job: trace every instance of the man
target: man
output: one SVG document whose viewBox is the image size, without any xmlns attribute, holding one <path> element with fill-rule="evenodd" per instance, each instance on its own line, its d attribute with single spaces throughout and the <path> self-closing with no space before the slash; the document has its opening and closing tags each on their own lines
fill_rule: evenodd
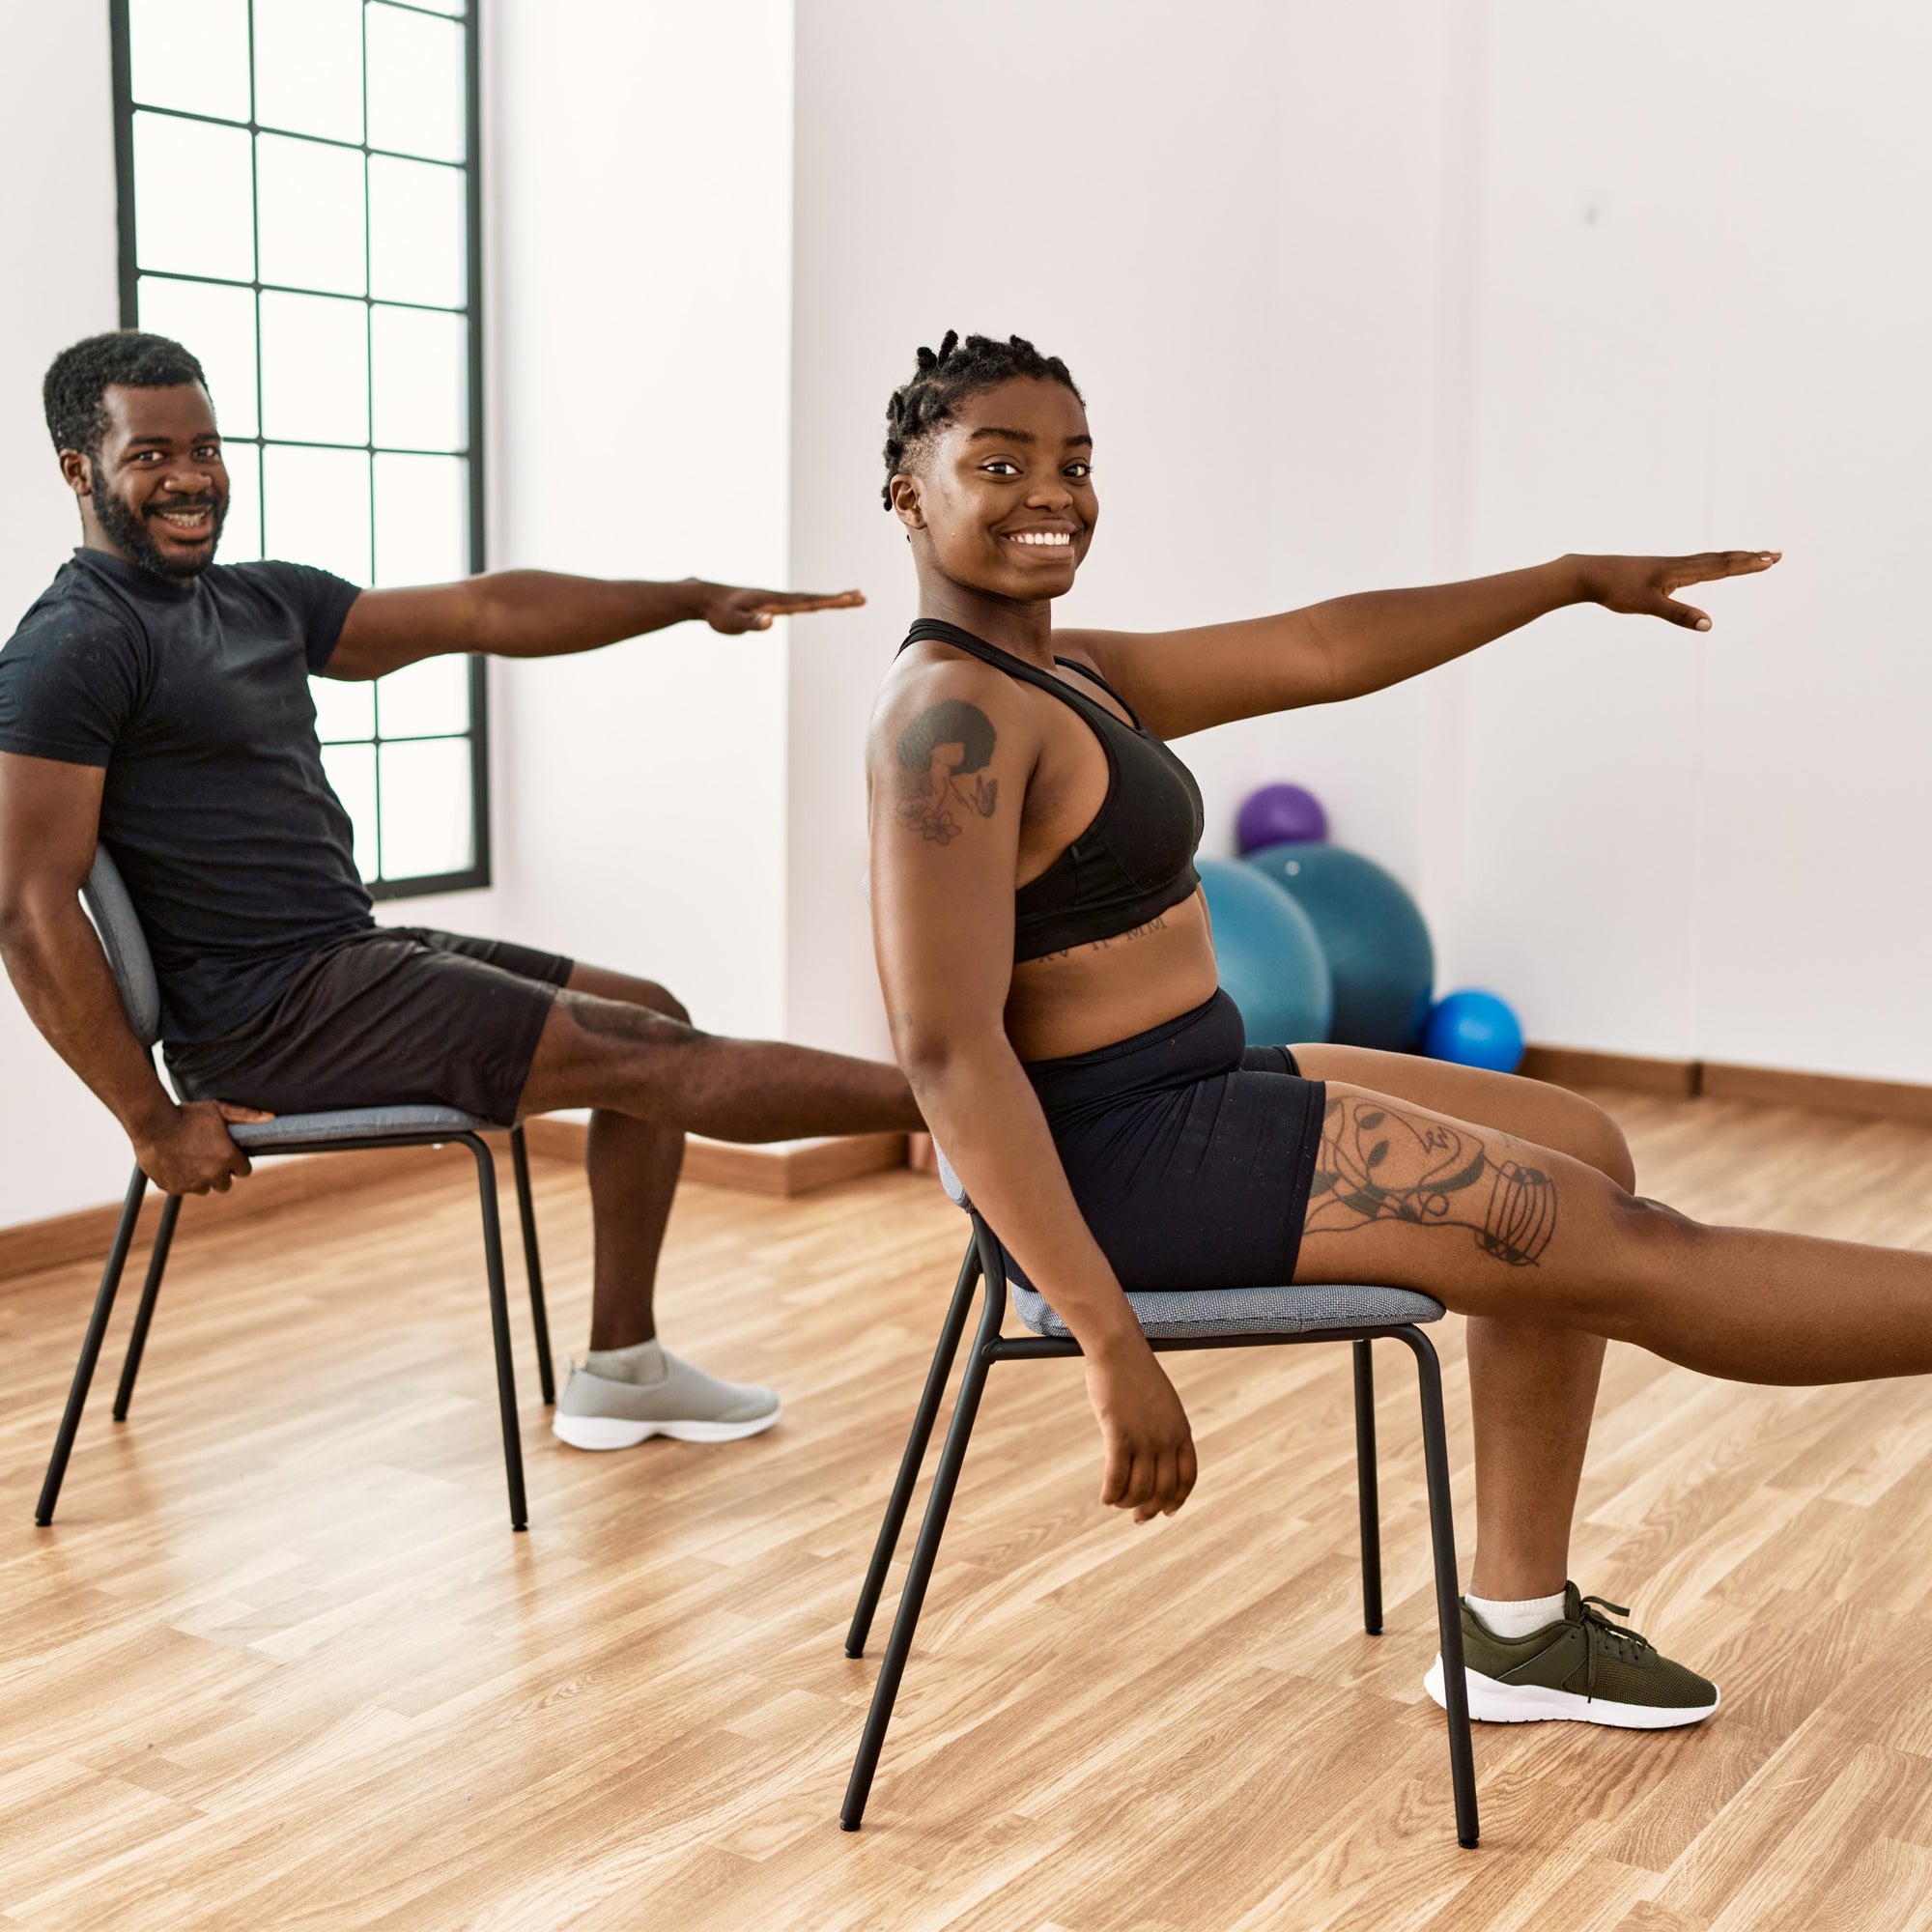
<svg viewBox="0 0 1932 1932">
<path fill-rule="evenodd" d="M 691 618 L 728 636 L 768 627 L 774 615 L 851 606 L 861 597 L 784 594 L 699 582 L 611 582 L 511 570 L 440 586 L 364 591 L 326 572 L 284 562 L 213 564 L 230 492 L 213 406 L 197 359 L 169 339 L 127 330 L 82 340 L 55 359 L 43 384 L 48 428 L 81 514 L 82 543 L 0 652 L 0 955 L 34 1023 L 124 1124 L 145 1173 L 167 1193 L 223 1191 L 250 1166 L 224 1123 L 283 1112 L 392 1102 L 444 1102 L 497 1122 L 571 1106 L 592 1109 L 587 1164 L 596 1224 L 591 1351 L 558 1402 L 555 1433 L 582 1449 L 625 1448 L 654 1434 L 719 1441 L 761 1432 L 781 1413 L 775 1391 L 717 1379 L 661 1349 L 652 1318 L 655 1272 L 687 1129 L 739 1141 L 917 1127 L 920 1117 L 895 1068 L 797 1047 L 706 1037 L 662 985 L 510 944 L 377 924 L 352 855 L 350 821 L 324 775 L 308 676 L 367 680 L 443 652 L 531 658 L 589 650 Z M 171 1098 L 128 1027 L 106 958 L 76 898 L 99 839 L 112 851 L 141 915 L 161 982 L 163 1049 L 181 1102 Z"/>
</svg>

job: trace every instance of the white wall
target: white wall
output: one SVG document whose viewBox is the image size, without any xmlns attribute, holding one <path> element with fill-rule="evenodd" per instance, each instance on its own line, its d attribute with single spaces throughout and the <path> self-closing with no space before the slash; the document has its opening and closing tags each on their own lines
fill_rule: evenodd
<svg viewBox="0 0 1932 1932">
<path fill-rule="evenodd" d="M 1932 181 L 1932 15 L 1893 0 L 1818 14 L 1792 4 L 1583 13 L 1511 0 L 1327 8 L 1221 0 L 1179 16 L 1140 1 L 978 9 L 971 34 L 951 14 L 865 0 L 810 0 L 800 7 L 793 563 L 801 579 L 865 582 L 873 608 L 793 645 L 788 1012 L 797 1036 L 860 1048 L 882 1044 L 856 881 L 864 864 L 857 749 L 870 692 L 912 607 L 902 545 L 875 498 L 882 397 L 945 326 L 1021 330 L 1069 358 L 1093 402 L 1105 525 L 1067 620 L 1150 625 L 1263 610 L 1359 586 L 1511 567 L 1571 550 L 1784 546 L 1773 578 L 1701 592 L 1719 627 L 1706 638 L 1595 611 L 1569 611 L 1450 669 L 1362 704 L 1219 732 L 1186 747 L 1209 795 L 1211 846 L 1249 783 L 1294 775 L 1327 798 L 1338 837 L 1379 857 L 1420 893 L 1437 940 L 1443 983 L 1491 982 L 1518 1003 L 1533 1037 L 1619 1050 L 1932 1080 L 1917 887 L 1932 819 L 1932 767 L 1920 750 L 1932 683 L 1917 557 L 1930 518 L 1932 280 L 1917 242 Z"/>
<path fill-rule="evenodd" d="M 1144 628 L 1249 615 L 1363 584 L 1426 576 L 1431 566 L 1444 15 L 1425 0 L 1378 0 L 1346 10 L 1267 0 L 1211 0 L 1180 14 L 1159 0 L 981 0 L 966 28 L 957 11 L 875 0 L 803 0 L 798 28 L 792 567 L 801 583 L 863 583 L 873 602 L 862 613 L 797 627 L 792 645 L 788 1014 L 793 1037 L 860 1051 L 885 1048 L 860 883 L 865 862 L 860 746 L 873 690 L 916 606 L 900 527 L 879 505 L 885 398 L 945 328 L 1023 334 L 1067 359 L 1091 405 L 1103 524 L 1064 622 Z M 1328 792 L 1339 829 L 1413 877 L 1421 867 L 1416 790 L 1429 697 L 1411 691 L 1319 719 L 1272 720 L 1203 736 L 1185 748 L 1208 800 L 1210 849 L 1228 849 L 1235 805 L 1253 783 L 1293 770 Z"/>
<path fill-rule="evenodd" d="M 1864 0 L 1822 14 L 1794 4 L 1626 8 L 1615 21 L 1521 0 L 1494 0 L 1488 63 L 1477 363 L 1467 372 L 1479 426 L 1470 476 L 1471 561 L 1483 568 L 1567 548 L 1785 547 L 1787 558 L 1770 578 L 1708 592 L 1717 627 L 1706 639 L 1581 611 L 1489 651 L 1469 671 L 1461 886 L 1453 945 L 1459 969 L 1517 997 L 1535 1038 L 1920 1081 L 1932 1079 L 1932 1030 L 1924 1018 L 1924 855 L 1932 820 L 1932 675 L 1920 559 L 1932 500 L 1925 450 L 1932 428 L 1932 283 L 1920 241 L 1932 180 L 1932 15 L 1900 0 Z"/>
<path fill-rule="evenodd" d="M 1150 627 L 1274 609 L 1353 587 L 1506 566 L 1573 548 L 1785 545 L 1774 578 L 1709 593 L 1720 627 L 1707 638 L 1576 611 L 1412 687 L 1345 709 L 1250 724 L 1192 742 L 1219 850 L 1240 793 L 1267 777 L 1302 777 L 1327 798 L 1339 837 L 1383 859 L 1422 894 L 1449 980 L 1486 980 L 1516 1000 L 1536 1038 L 1932 1080 L 1932 1033 L 1918 1019 L 1918 877 L 1932 806 L 1918 537 L 1928 522 L 1928 279 L 1917 242 L 1932 175 L 1932 18 L 1897 0 L 1861 0 L 1821 21 L 1788 1 L 1588 16 L 1521 0 L 1209 0 L 1180 14 L 1154 0 L 983 1 L 972 14 L 872 0 L 778 0 L 681 11 L 612 0 L 507 0 L 491 14 L 486 145 L 492 279 L 492 561 L 617 573 L 866 587 L 870 607 L 735 643 L 691 628 L 575 662 L 496 667 L 497 889 L 388 912 L 513 935 L 666 979 L 714 1026 L 875 1051 L 884 1045 L 864 913 L 860 741 L 873 688 L 914 605 L 898 528 L 876 505 L 881 408 L 914 350 L 950 327 L 1022 331 L 1070 360 L 1093 405 L 1105 525 L 1067 620 Z M 113 199 L 104 9 L 13 9 L 8 68 L 51 83 L 15 90 L 15 146 L 62 156 L 0 213 L 8 260 L 37 264 L 33 299 L 0 308 L 0 343 L 17 373 L 115 316 Z M 119 1132 L 38 1040 L 10 996 L 0 998 L 0 1225 L 114 1197 L 126 1155 Z M 73 539 L 28 380 L 0 385 L 0 604 L 23 609 Z"/>
<path fill-rule="evenodd" d="M 753 0 L 729 10 L 645 8 L 615 0 L 510 0 L 489 15 L 484 177 L 489 228 L 491 561 L 612 575 L 784 582 L 787 546 L 791 121 L 790 5 Z M 384 918 L 515 936 L 668 980 L 709 1026 L 750 1034 L 782 1030 L 786 672 L 783 632 L 730 641 L 691 626 L 583 660 L 493 667 L 497 889 L 384 905 Z M 37 373 L 71 339 L 117 324 L 113 150 L 105 6 L 9 9 L 6 70 L 31 81 L 14 90 L 12 132 L 22 152 L 56 157 L 0 210 L 5 260 L 33 265 L 32 298 L 0 303 L 0 604 L 10 627 L 75 542 L 72 503 L 58 480 L 40 417 Z M 125 1182 L 128 1147 L 117 1126 L 35 1034 L 9 987 L 0 990 L 0 1227 L 115 1198 Z"/>
<path fill-rule="evenodd" d="M 754 0 L 727 9 L 643 7 L 611 0 L 517 0 L 491 13 L 487 193 L 492 213 L 492 563 L 635 577 L 782 582 L 786 565 L 791 128 L 790 5 Z M 726 1031 L 774 1034 L 783 1026 L 785 653 L 780 633 L 731 640 L 687 626 L 584 658 L 496 667 L 497 893 L 409 904 L 390 913 L 503 933 L 666 980 L 684 995 L 701 1023 Z"/>
<path fill-rule="evenodd" d="M 10 7 L 5 23 L 10 141 L 15 156 L 31 157 L 0 203 L 0 258 L 10 265 L 8 297 L 0 307 L 0 641 L 79 541 L 74 501 L 61 481 L 42 415 L 39 377 L 59 350 L 80 337 L 117 325 L 115 195 L 107 14 L 105 6 Z M 128 1173 L 128 1144 L 113 1121 L 39 1037 L 4 980 L 0 985 L 0 1226 L 51 1215 L 120 1196 Z"/>
</svg>

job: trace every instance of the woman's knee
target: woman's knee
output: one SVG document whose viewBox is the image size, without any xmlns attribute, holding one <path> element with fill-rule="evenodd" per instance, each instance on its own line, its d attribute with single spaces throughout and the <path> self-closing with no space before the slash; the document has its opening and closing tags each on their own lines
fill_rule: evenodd
<svg viewBox="0 0 1932 1932">
<path fill-rule="evenodd" d="M 1565 1094 L 1561 1135 L 1550 1140 L 1549 1145 L 1602 1173 L 1624 1194 L 1634 1194 L 1635 1183 L 1634 1163 L 1624 1133 L 1612 1116 L 1598 1103 L 1580 1094 Z"/>
<path fill-rule="evenodd" d="M 1712 1230 L 1670 1207 L 1617 1186 L 1608 1189 L 1607 1217 L 1593 1264 L 1577 1285 L 1581 1291 L 1583 1323 L 1609 1337 L 1647 1346 L 1658 1324 L 1703 1263 L 1700 1250 Z"/>
</svg>

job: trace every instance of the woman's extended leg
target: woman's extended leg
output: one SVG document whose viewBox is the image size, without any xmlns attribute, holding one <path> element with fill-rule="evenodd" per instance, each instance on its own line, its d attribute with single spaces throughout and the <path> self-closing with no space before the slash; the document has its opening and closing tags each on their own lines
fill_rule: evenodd
<svg viewBox="0 0 1932 1932">
<path fill-rule="evenodd" d="M 1603 1338 L 1576 1329 L 1500 1317 L 1472 1317 L 1466 1324 L 1478 1532 L 1469 1588 L 1477 1598 L 1509 1602 L 1545 1599 L 1561 1592 L 1570 1572 L 1569 1542 L 1605 1346 Z M 1620 1128 L 1605 1111 L 1581 1095 L 1536 1081 L 1404 1055 L 1335 1045 L 1296 1047 L 1296 1059 L 1307 1077 L 1358 1086 L 1556 1150 L 1595 1168 L 1626 1191 L 1634 1185 L 1632 1158 Z"/>
<path fill-rule="evenodd" d="M 1706 1374 L 1757 1383 L 1807 1384 L 1932 1372 L 1932 1255 L 1784 1234 L 1702 1225 L 1634 1194 L 1572 1156 L 1376 1092 L 1331 1083 L 1296 1279 L 1309 1282 L 1371 1279 L 1424 1290 L 1462 1313 L 1540 1321 L 1631 1342 Z"/>
</svg>

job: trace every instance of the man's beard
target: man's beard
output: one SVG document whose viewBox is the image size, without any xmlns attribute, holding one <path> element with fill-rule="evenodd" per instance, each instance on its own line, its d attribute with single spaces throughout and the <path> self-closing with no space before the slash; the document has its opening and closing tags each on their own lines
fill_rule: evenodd
<svg viewBox="0 0 1932 1932">
<path fill-rule="evenodd" d="M 227 504 L 211 494 L 191 499 L 170 498 L 170 509 L 212 508 L 213 520 L 213 538 L 199 558 L 169 557 L 161 552 L 145 519 L 111 488 L 98 488 L 94 497 L 95 516 L 104 533 L 136 563 L 159 576 L 178 581 L 193 580 L 213 561 L 225 520 Z"/>
</svg>

